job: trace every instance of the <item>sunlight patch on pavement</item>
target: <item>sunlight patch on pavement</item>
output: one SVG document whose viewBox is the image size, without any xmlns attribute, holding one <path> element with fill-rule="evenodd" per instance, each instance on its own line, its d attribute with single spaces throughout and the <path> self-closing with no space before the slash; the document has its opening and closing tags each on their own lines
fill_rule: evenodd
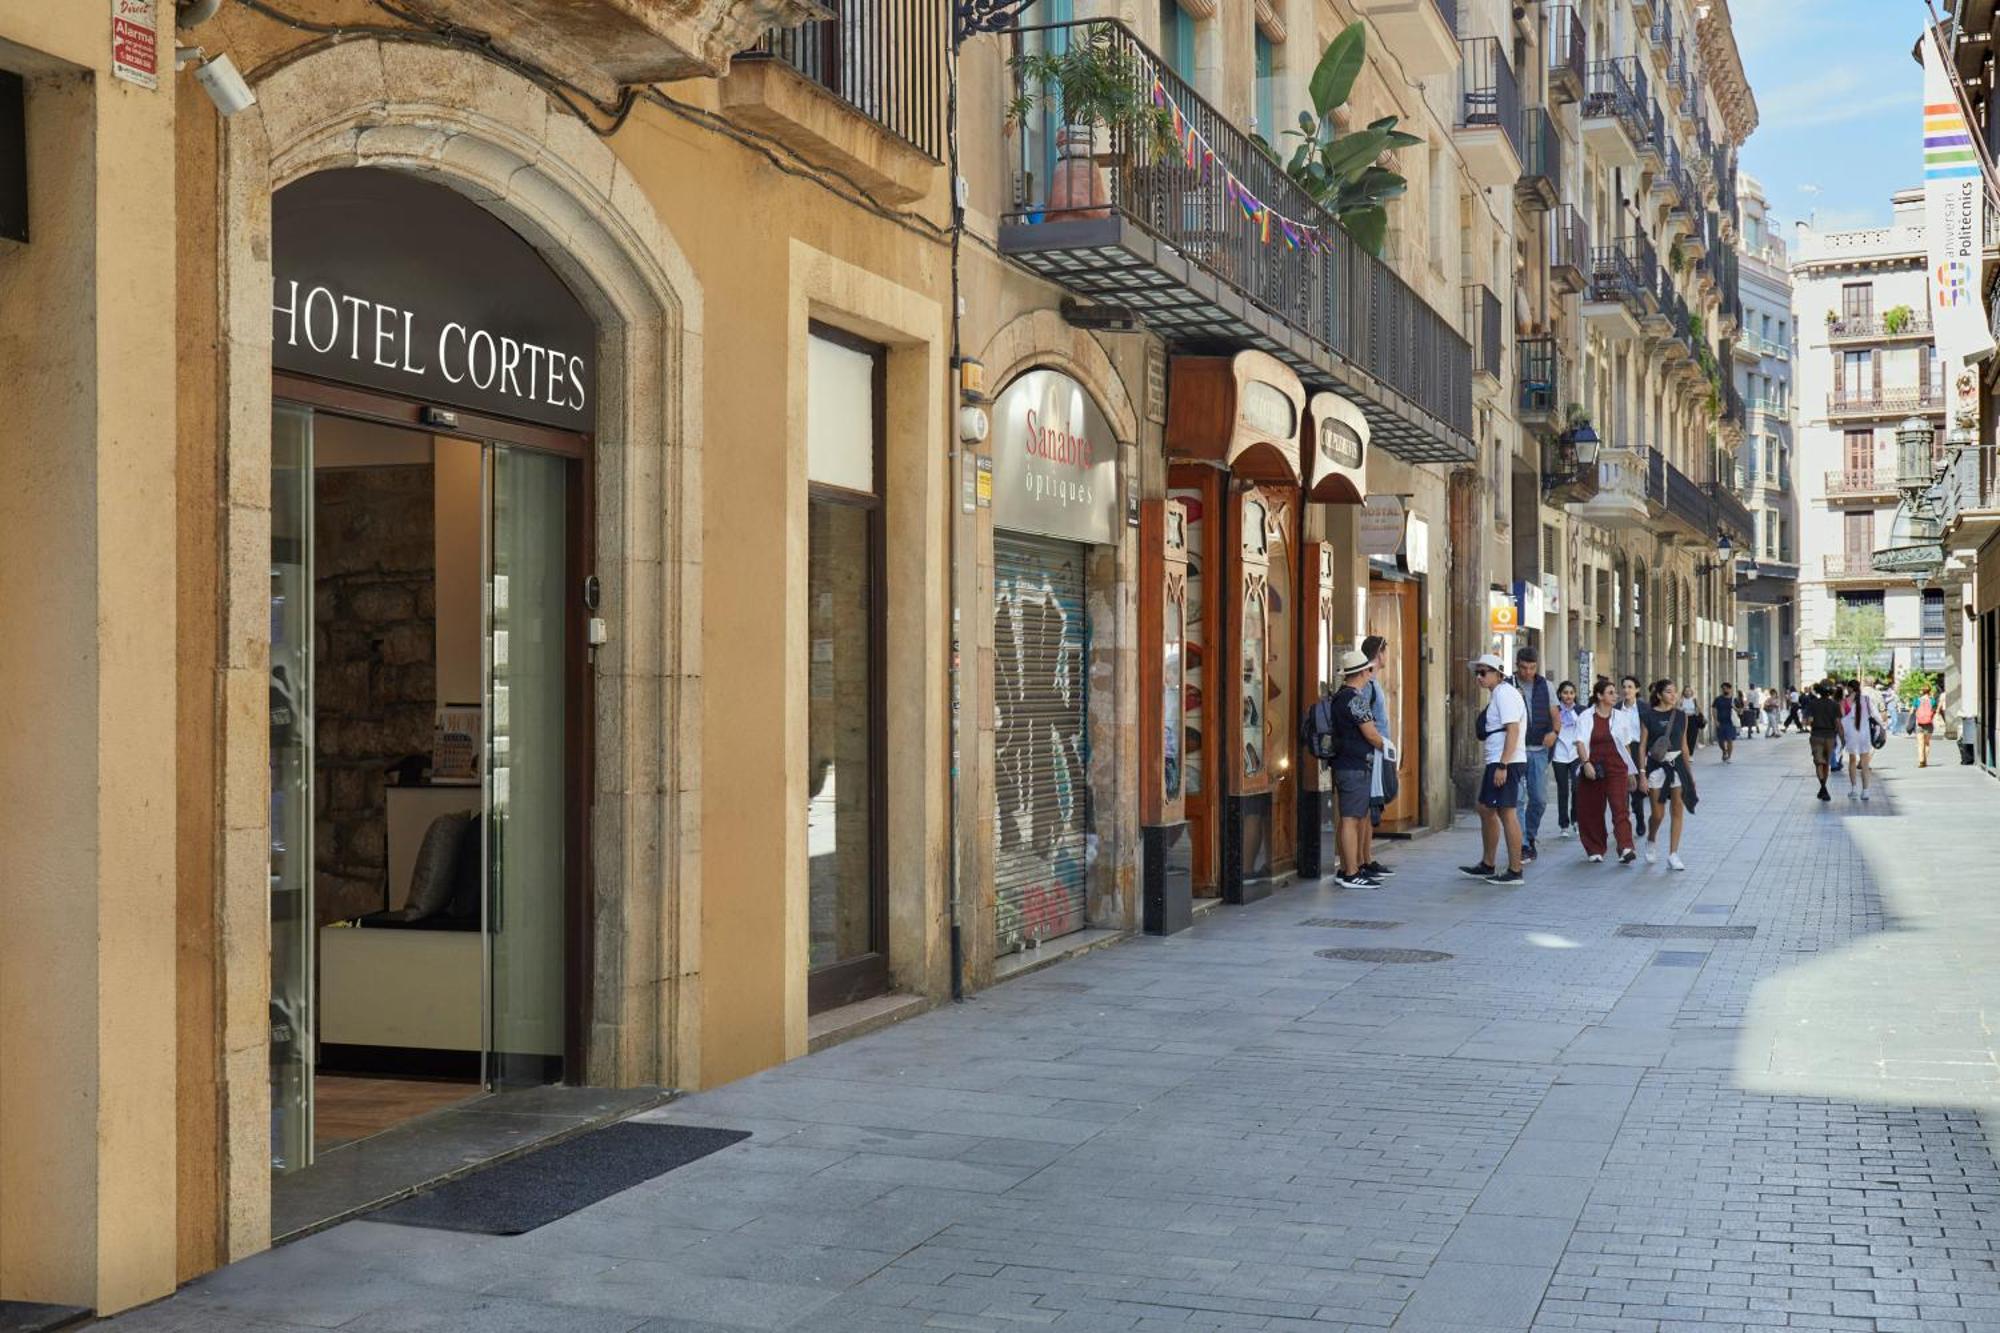
<svg viewBox="0 0 2000 1333">
<path fill-rule="evenodd" d="M 1529 932 L 1524 937 L 1527 943 L 1539 948 L 1552 949 L 1570 949 L 1582 947 L 1580 942 L 1560 935 L 1546 932 Z"/>
</svg>

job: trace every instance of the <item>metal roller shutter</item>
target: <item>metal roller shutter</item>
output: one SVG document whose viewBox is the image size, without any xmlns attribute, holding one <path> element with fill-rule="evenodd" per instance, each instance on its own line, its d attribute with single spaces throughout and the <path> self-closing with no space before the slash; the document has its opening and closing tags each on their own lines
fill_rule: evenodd
<svg viewBox="0 0 2000 1333">
<path fill-rule="evenodd" d="M 996 951 L 1002 955 L 1085 927 L 1086 861 L 1089 820 L 1087 711 L 1088 647 L 1084 608 L 1086 547 L 1075 543 L 996 532 L 994 586 Z"/>
</svg>

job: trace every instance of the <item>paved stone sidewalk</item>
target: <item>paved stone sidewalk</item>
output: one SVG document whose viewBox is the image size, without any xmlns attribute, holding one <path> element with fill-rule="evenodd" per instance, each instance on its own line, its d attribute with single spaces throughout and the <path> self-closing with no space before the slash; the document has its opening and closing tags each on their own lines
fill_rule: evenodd
<svg viewBox="0 0 2000 1333">
<path fill-rule="evenodd" d="M 1892 741 L 1876 801 L 1816 803 L 1803 739 L 1742 741 L 1732 767 L 1703 752 L 1701 810 L 1688 821 L 1687 871 L 1588 864 L 1548 826 L 1529 884 L 1510 892 L 1457 876 L 1475 835 L 1468 829 L 1392 851 L 1401 873 L 1379 894 L 1298 886 L 1169 940 L 1138 939 L 994 989 L 973 1001 L 652 1113 L 649 1118 L 752 1129 L 751 1140 L 526 1236 L 501 1240 L 353 1222 L 197 1281 L 173 1300 L 112 1322 L 118 1330 L 587 1331 L 1018 1329 L 1088 1331 L 1670 1329 L 2000 1330 L 2000 1173 L 1985 1118 L 2000 1108 L 2000 786 L 1970 768 L 1913 769 L 1908 740 Z M 1345 946 L 1439 950 L 1447 961 L 1379 965 L 1317 956 Z M 1623 924 L 1754 928 L 1754 938 L 1626 938 Z"/>
</svg>

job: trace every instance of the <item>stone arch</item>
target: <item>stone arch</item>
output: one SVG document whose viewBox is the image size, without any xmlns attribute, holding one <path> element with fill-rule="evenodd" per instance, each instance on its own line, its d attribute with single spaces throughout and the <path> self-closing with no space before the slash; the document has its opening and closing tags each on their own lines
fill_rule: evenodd
<svg viewBox="0 0 2000 1333">
<path fill-rule="evenodd" d="M 989 370 L 989 383 L 995 393 L 1019 374 L 1041 366 L 1059 370 L 1080 382 L 1093 395 L 1122 445 L 1137 444 L 1140 419 L 1124 382 L 1094 334 L 1068 325 L 1056 310 L 1044 308 L 1024 313 L 997 329 L 979 356 Z"/>
<path fill-rule="evenodd" d="M 502 219 L 544 256 L 598 322 L 595 563 L 613 633 L 596 660 L 592 846 L 592 991 L 582 1079 L 593 1083 L 693 1085 L 698 1079 L 699 841 L 683 836 L 698 816 L 699 652 L 679 631 L 700 624 L 701 293 L 691 265 L 611 148 L 522 77 L 466 52 L 364 39 L 319 47 L 253 72 L 258 104 L 224 123 L 218 190 L 221 462 L 226 501 L 218 518 L 221 606 L 220 851 L 216 888 L 218 994 L 224 996 L 219 1186 L 228 1202 L 224 1252 L 234 1258 L 269 1241 L 265 962 L 268 903 L 263 828 L 269 735 L 260 713 L 268 672 L 268 605 L 260 592 L 268 562 L 271 423 L 271 198 L 278 187 L 317 171 L 365 165 L 411 172 L 461 192 Z"/>
</svg>

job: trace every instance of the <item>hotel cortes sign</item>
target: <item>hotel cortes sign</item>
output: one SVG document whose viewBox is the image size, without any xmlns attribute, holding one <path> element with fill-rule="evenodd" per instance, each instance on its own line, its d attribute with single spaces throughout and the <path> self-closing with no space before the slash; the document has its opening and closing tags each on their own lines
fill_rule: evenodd
<svg viewBox="0 0 2000 1333">
<path fill-rule="evenodd" d="M 1028 372 L 1011 381 L 994 403 L 992 444 L 994 525 L 998 528 L 1096 544 L 1114 543 L 1118 529 L 1117 443 L 1107 420 L 1080 383 L 1058 371 L 1043 369 Z"/>
</svg>

